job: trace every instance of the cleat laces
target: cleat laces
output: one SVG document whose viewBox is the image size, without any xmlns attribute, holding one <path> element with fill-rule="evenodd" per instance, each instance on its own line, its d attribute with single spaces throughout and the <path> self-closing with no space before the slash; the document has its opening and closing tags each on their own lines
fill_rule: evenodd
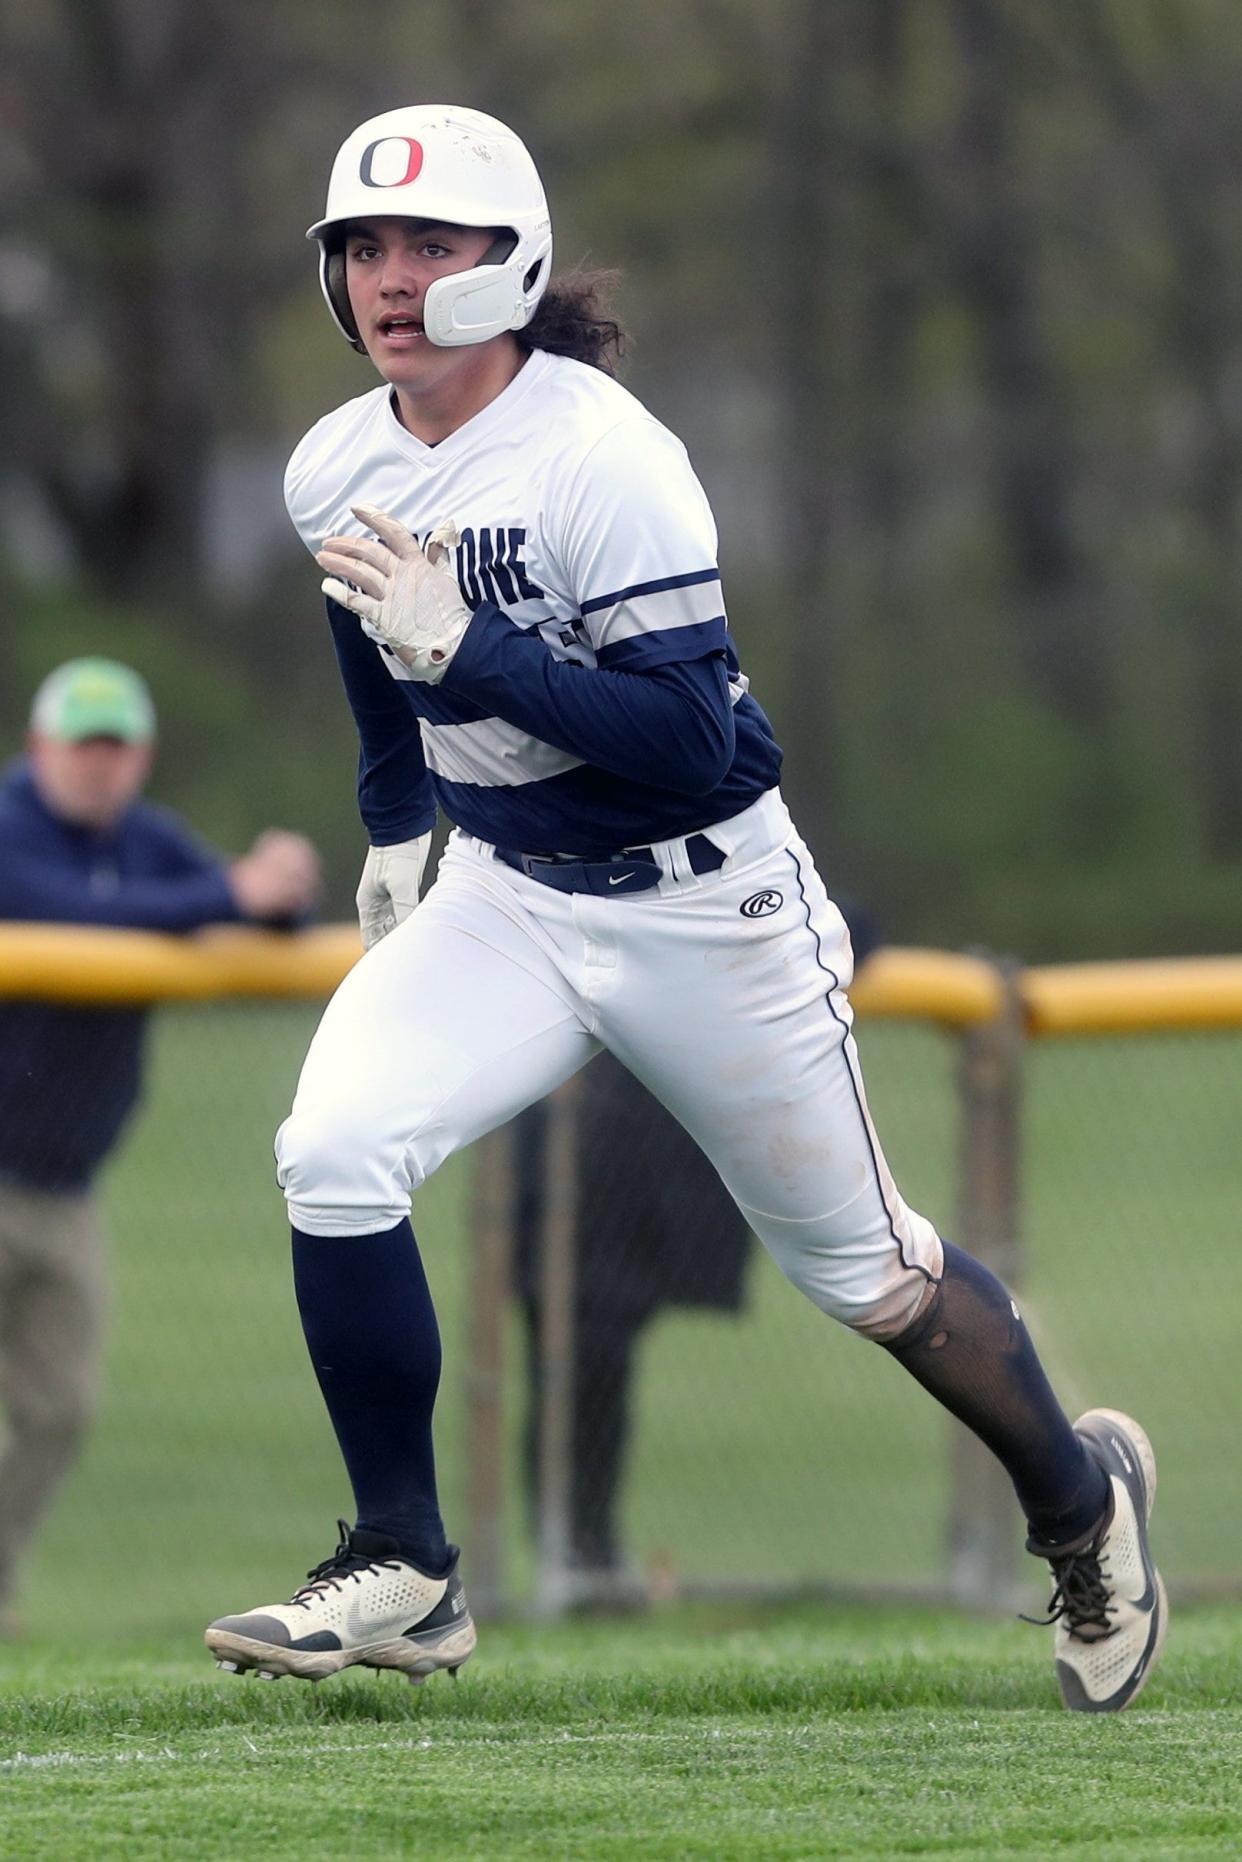
<svg viewBox="0 0 1242 1862">
<path fill-rule="evenodd" d="M 1055 1581 L 1046 1618 L 1036 1618 L 1023 1615 L 1022 1620 L 1047 1628 L 1063 1618 L 1068 1633 L 1085 1641 L 1100 1641 L 1114 1634 L 1118 1625 L 1108 1620 L 1117 1613 L 1117 1606 L 1110 1601 L 1111 1591 L 1104 1574 L 1105 1564 L 1096 1549 L 1088 1549 L 1051 1562 Z"/>
<path fill-rule="evenodd" d="M 350 1542 L 350 1529 L 344 1519 L 337 1520 L 341 1540 L 333 1554 L 307 1573 L 307 1582 L 298 1589 L 290 1600 L 290 1605 L 307 1609 L 330 1589 L 341 1589 L 347 1578 L 359 1583 L 364 1575 L 381 1569 L 400 1570 L 400 1560 L 378 1560 L 354 1550 Z"/>
</svg>

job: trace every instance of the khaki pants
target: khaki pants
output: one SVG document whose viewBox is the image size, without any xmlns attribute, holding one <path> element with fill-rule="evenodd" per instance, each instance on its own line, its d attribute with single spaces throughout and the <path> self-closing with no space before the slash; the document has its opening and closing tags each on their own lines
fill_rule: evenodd
<svg viewBox="0 0 1242 1862">
<path fill-rule="evenodd" d="M 8 1601 L 21 1557 L 79 1449 L 96 1403 L 106 1300 L 106 1242 L 94 1200 L 89 1194 L 42 1193 L 0 1178 L 0 1403 L 6 1435 L 0 1458 L 0 1606 Z"/>
</svg>

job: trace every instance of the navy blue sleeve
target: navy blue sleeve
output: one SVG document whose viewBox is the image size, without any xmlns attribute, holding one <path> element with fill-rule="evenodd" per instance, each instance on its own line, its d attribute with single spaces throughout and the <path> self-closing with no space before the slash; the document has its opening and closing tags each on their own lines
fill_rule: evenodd
<svg viewBox="0 0 1242 1862">
<path fill-rule="evenodd" d="M 329 599 L 327 606 L 338 664 L 359 735 L 358 798 L 360 813 L 373 846 L 389 846 L 417 837 L 433 828 L 437 811 L 423 756 L 417 719 L 402 690 L 383 665 L 377 645 L 363 632 L 356 615 Z"/>
<path fill-rule="evenodd" d="M 8 850 L 0 864 L 0 919 L 30 922 L 50 922 L 186 933 L 211 923 L 236 922 L 241 918 L 223 867 L 217 865 L 179 878 L 120 878 L 104 893 L 94 888 L 88 871 L 49 860 L 44 850 L 20 847 Z"/>
<path fill-rule="evenodd" d="M 485 602 L 477 611 L 443 678 L 444 688 L 481 705 L 488 712 L 598 768 L 625 778 L 693 796 L 713 792 L 729 771 L 735 748 L 733 711 L 724 651 L 712 651 L 696 659 L 670 661 L 639 672 L 586 667 L 554 658 L 540 638 L 522 633 L 494 606 Z"/>
</svg>

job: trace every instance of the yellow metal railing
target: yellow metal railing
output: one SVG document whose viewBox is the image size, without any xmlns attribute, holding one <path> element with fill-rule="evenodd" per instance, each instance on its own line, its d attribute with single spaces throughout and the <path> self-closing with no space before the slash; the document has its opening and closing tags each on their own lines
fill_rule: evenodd
<svg viewBox="0 0 1242 1862">
<path fill-rule="evenodd" d="M 0 923 L 0 997 L 117 1005 L 230 997 L 317 998 L 330 994 L 361 953 L 358 931 L 352 924 L 327 926 L 285 935 L 241 927 L 221 927 L 185 936 L 57 925 Z"/>
<path fill-rule="evenodd" d="M 1028 1032 L 1032 1036 L 1237 1028 L 1242 1025 L 1242 955 L 1200 958 L 1073 964 L 1027 969 L 1016 980 Z"/>
<path fill-rule="evenodd" d="M 35 924 L 0 924 L 0 996 L 63 1001 L 127 1004 L 232 997 L 314 998 L 331 992 L 361 954 L 357 929 L 350 924 L 332 925 L 288 935 L 232 926 L 181 936 L 132 931 Z M 935 950 L 885 949 L 872 956 L 852 992 L 856 1005 L 867 1015 L 931 1020 L 948 1026 L 963 1027 L 994 1018 L 1003 1006 L 1003 990 L 994 967 L 984 959 Z"/>
<path fill-rule="evenodd" d="M 997 1020 L 1007 1012 L 1013 995 L 1028 1036 L 1242 1027 L 1242 956 L 1062 965 L 1005 971 L 985 957 L 925 949 L 886 947 L 871 955 L 849 993 L 863 1016 L 923 1020 L 962 1030 Z M 0 923 L 0 997 L 119 1004 L 235 997 L 312 999 L 330 994 L 362 952 L 353 924 L 328 925 L 289 935 L 225 926 L 187 936 L 57 925 Z"/>
</svg>

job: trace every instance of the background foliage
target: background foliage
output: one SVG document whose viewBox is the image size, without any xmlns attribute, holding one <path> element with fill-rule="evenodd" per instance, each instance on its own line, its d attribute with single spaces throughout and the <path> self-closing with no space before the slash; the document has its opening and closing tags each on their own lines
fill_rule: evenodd
<svg viewBox="0 0 1242 1862">
<path fill-rule="evenodd" d="M 283 458 L 309 422 L 374 379 L 328 323 L 300 233 L 318 211 L 332 152 L 356 120 L 397 102 L 457 97 L 511 119 L 536 151 L 553 201 L 560 259 L 621 267 L 620 311 L 635 335 L 627 382 L 685 437 L 721 518 L 722 564 L 744 662 L 788 749 L 788 790 L 830 878 L 874 902 L 891 939 L 998 945 L 1029 958 L 1235 948 L 1242 863 L 1242 633 L 1235 622 L 1240 474 L 1242 46 L 1228 0 L 698 0 L 678 7 L 480 0 L 244 5 L 237 0 L 0 0 L 0 577 L 0 725 L 15 746 L 34 682 L 55 661 L 85 647 L 124 654 L 152 677 L 165 726 L 159 791 L 230 848 L 275 817 L 314 833 L 328 855 L 332 910 L 345 911 L 362 842 L 351 797 L 352 739 L 308 565 L 280 507 Z"/>
</svg>

